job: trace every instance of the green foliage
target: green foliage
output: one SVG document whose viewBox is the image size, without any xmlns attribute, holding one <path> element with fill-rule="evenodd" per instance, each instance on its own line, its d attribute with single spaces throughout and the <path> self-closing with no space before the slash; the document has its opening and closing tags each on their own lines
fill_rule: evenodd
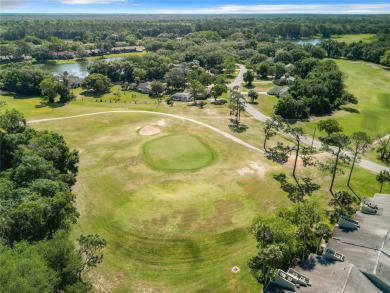
<svg viewBox="0 0 390 293">
<path fill-rule="evenodd" d="M 248 95 L 251 99 L 251 103 L 255 103 L 254 102 L 258 97 L 258 93 L 256 91 L 252 90 L 251 89 L 248 93 Z"/>
<path fill-rule="evenodd" d="M 41 82 L 44 78 L 44 72 L 40 68 L 30 65 L 32 66 L 13 67 L 0 72 L 0 88 L 4 90 L 15 92 L 23 94 L 40 94 L 41 91 L 39 86 Z"/>
<path fill-rule="evenodd" d="M 84 80 L 82 84 L 82 88 L 89 89 L 90 89 L 97 93 L 104 93 L 109 92 L 112 85 L 110 79 L 106 76 L 98 73 L 95 73 L 88 75 Z"/>
<path fill-rule="evenodd" d="M 0 252 L 0 265 L 1 269 L 0 280 L 0 291 L 12 293 L 27 292 L 37 293 L 46 292 L 53 292 L 58 278 L 54 270 L 47 266 L 42 256 L 32 247 L 25 243 L 20 243 L 12 249 L 8 248 L 3 248 Z"/>
<path fill-rule="evenodd" d="M 77 240 L 79 244 L 78 255 L 82 258 L 82 263 L 81 267 L 78 272 L 80 282 L 82 279 L 82 274 L 87 272 L 91 269 L 96 266 L 103 261 L 103 255 L 102 250 L 107 244 L 106 240 L 100 237 L 100 236 L 96 234 L 94 235 L 81 235 Z"/>
<path fill-rule="evenodd" d="M 214 85 L 211 90 L 211 95 L 215 100 L 224 93 L 226 93 L 228 90 L 227 86 L 223 83 L 218 83 Z"/>
<path fill-rule="evenodd" d="M 222 65 L 225 69 L 225 72 L 230 75 L 234 73 L 236 67 L 235 65 L 236 61 L 234 57 L 232 56 L 228 56 L 224 61 Z"/>
<path fill-rule="evenodd" d="M 248 71 L 244 73 L 243 78 L 246 83 L 247 83 L 250 87 L 255 77 L 252 71 L 250 70 L 248 70 Z"/>
<path fill-rule="evenodd" d="M 390 66 L 390 50 L 387 50 L 381 58 L 380 61 L 381 64 L 385 66 Z"/>
<path fill-rule="evenodd" d="M 376 179 L 380 184 L 380 188 L 379 193 L 383 192 L 382 191 L 383 185 L 386 181 L 389 185 L 390 183 L 390 172 L 386 170 L 382 170 L 376 177 Z"/>
<path fill-rule="evenodd" d="M 334 133 L 338 133 L 343 131 L 343 129 L 337 120 L 332 118 L 330 119 L 322 120 L 318 122 L 317 126 L 320 131 L 324 131 L 327 133 L 328 137 L 332 134 Z"/>
</svg>

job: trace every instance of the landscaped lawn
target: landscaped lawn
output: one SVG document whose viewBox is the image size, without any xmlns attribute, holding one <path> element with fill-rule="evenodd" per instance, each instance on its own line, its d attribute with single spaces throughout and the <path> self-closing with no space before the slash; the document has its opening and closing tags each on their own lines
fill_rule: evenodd
<svg viewBox="0 0 390 293">
<path fill-rule="evenodd" d="M 347 34 L 345 35 L 332 35 L 332 37 L 331 38 L 339 42 L 344 42 L 348 44 L 349 44 L 353 42 L 360 42 L 358 41 L 366 42 L 366 43 L 374 41 L 376 37 L 375 38 L 375 34 Z"/>
</svg>

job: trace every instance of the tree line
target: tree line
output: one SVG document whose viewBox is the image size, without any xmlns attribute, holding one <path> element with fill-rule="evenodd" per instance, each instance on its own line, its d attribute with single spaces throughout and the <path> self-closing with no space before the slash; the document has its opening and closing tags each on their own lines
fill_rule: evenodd
<svg viewBox="0 0 390 293">
<path fill-rule="evenodd" d="M 91 287 L 86 278 L 86 273 L 103 260 L 102 249 L 106 246 L 106 241 L 98 235 L 81 235 L 77 240 L 77 249 L 69 236 L 70 229 L 79 216 L 75 206 L 76 195 L 71 191 L 71 187 L 75 184 L 78 167 L 79 156 L 77 150 L 70 150 L 62 136 L 54 132 L 46 131 L 38 131 L 27 127 L 25 118 L 21 113 L 15 110 L 8 110 L 0 114 L 0 263 L 1 270 L 0 279 L 0 292 L 89 292 Z"/>
</svg>

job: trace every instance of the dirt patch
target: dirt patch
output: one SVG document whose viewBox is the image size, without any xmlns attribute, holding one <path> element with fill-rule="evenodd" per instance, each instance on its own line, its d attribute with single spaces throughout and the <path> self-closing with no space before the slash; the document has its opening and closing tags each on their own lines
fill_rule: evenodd
<svg viewBox="0 0 390 293">
<path fill-rule="evenodd" d="M 249 163 L 249 167 L 245 167 L 238 170 L 236 171 L 242 176 L 243 176 L 247 174 L 257 174 L 259 177 L 264 178 L 264 177 L 266 170 L 263 166 L 261 166 L 256 162 L 253 161 Z"/>
<path fill-rule="evenodd" d="M 323 152 L 315 155 L 314 156 L 317 160 L 321 162 L 325 162 L 331 158 L 332 156 L 331 154 L 326 152 Z M 292 154 L 289 158 L 287 162 L 287 165 L 292 166 L 294 165 L 295 159 L 295 154 Z M 303 166 L 303 162 L 301 158 L 299 157 L 298 156 L 297 165 L 298 167 L 302 167 Z"/>
<path fill-rule="evenodd" d="M 167 120 L 165 119 L 161 119 L 157 121 L 156 125 L 162 127 L 167 126 Z"/>
<path fill-rule="evenodd" d="M 161 129 L 157 126 L 144 126 L 139 132 L 139 134 L 145 136 L 149 136 L 157 134 L 161 132 Z"/>
</svg>

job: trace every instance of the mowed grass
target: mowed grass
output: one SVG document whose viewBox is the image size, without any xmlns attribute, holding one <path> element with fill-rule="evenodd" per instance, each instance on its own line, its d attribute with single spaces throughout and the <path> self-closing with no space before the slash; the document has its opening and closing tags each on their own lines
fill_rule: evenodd
<svg viewBox="0 0 390 293">
<path fill-rule="evenodd" d="M 143 149 L 143 154 L 146 161 L 151 167 L 158 170 L 175 172 L 196 170 L 211 164 L 215 157 L 213 150 L 211 149 L 197 137 L 184 134 L 177 134 L 175 135 L 170 135 L 155 139 L 146 143 Z"/>
<path fill-rule="evenodd" d="M 292 205 L 271 176 L 283 168 L 267 160 L 260 154 L 241 146 L 202 126 L 176 119 L 144 114 L 104 114 L 95 116 L 33 124 L 36 128 L 53 130 L 62 134 L 70 146 L 79 150 L 81 158 L 78 179 L 74 191 L 78 196 L 77 203 L 81 216 L 73 232 L 75 238 L 81 233 L 98 233 L 108 240 L 108 244 L 105 250 L 105 261 L 90 275 L 97 291 L 124 292 L 164 291 L 173 292 L 204 292 L 208 291 L 255 292 L 262 289 L 251 275 L 247 262 L 256 253 L 256 243 L 248 231 L 253 218 L 260 214 L 271 214 L 275 207 L 281 205 L 286 207 Z M 203 148 L 202 154 L 210 161 L 210 149 L 215 155 L 212 163 L 194 171 L 167 172 L 150 167 L 144 154 L 145 145 L 163 149 L 157 151 L 166 155 L 175 150 L 174 144 L 180 143 L 186 151 Z M 147 125 L 165 125 L 161 127 L 162 132 L 153 136 L 140 136 L 138 130 Z M 235 275 L 230 269 L 238 265 L 242 271 Z M 204 158 L 192 158 L 189 162 L 193 165 Z M 181 165 L 176 161 L 169 164 Z M 172 156 L 172 160 L 181 159 Z"/>
<path fill-rule="evenodd" d="M 390 132 L 389 116 L 390 112 L 390 72 L 381 66 L 375 64 L 364 62 L 353 62 L 345 60 L 334 60 L 345 75 L 345 79 L 346 89 L 357 97 L 359 101 L 357 105 L 349 104 L 345 106 L 342 110 L 334 112 L 331 116 L 319 117 L 312 117 L 311 122 L 307 123 L 300 122 L 296 124 L 302 126 L 310 133 L 313 133 L 314 129 L 319 121 L 324 119 L 333 118 L 337 119 L 342 126 L 345 133 L 349 135 L 356 131 L 363 131 L 375 138 L 380 134 L 384 135 Z"/>
<path fill-rule="evenodd" d="M 331 38 L 339 42 L 345 42 L 346 44 L 350 44 L 350 43 L 362 41 L 367 43 L 375 41 L 376 37 L 375 34 L 347 34 L 345 35 L 332 35 Z"/>
</svg>

